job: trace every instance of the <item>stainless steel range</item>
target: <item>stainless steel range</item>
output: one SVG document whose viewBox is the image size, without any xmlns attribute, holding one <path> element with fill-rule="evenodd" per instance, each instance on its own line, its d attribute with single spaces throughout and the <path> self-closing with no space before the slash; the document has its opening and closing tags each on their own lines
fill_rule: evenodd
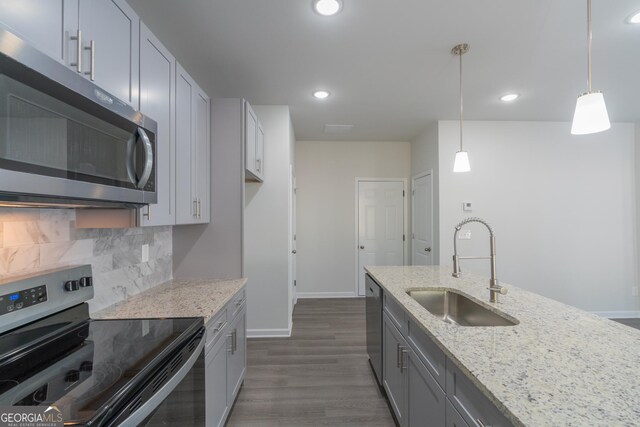
<svg viewBox="0 0 640 427">
<path fill-rule="evenodd" d="M 93 295 L 93 283 L 90 265 L 49 271 L 43 274 L 22 277 L 0 283 L 0 412 L 18 406 L 56 406 L 62 413 L 65 425 L 108 426 L 161 425 L 196 426 L 205 425 L 203 348 L 204 342 L 203 318 L 108 320 L 94 320 L 89 317 L 87 302 Z"/>
</svg>

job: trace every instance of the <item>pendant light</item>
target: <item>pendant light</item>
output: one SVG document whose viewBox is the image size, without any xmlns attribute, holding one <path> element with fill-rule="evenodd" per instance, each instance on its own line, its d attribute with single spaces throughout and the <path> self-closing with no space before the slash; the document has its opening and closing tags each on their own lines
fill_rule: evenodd
<svg viewBox="0 0 640 427">
<path fill-rule="evenodd" d="M 588 66 L 587 74 L 588 76 L 588 91 L 578 97 L 571 130 L 571 134 L 578 135 L 591 134 L 607 130 L 611 127 L 604 99 L 602 92 L 592 90 L 592 23 L 591 0 L 587 0 L 587 10 Z"/>
<path fill-rule="evenodd" d="M 462 68 L 462 56 L 469 51 L 469 45 L 465 43 L 457 45 L 452 49 L 452 53 L 459 56 L 460 72 L 459 80 L 460 94 L 460 149 L 456 152 L 454 164 L 453 172 L 466 172 L 470 171 L 470 165 L 467 151 L 463 151 L 463 91 Z"/>
</svg>

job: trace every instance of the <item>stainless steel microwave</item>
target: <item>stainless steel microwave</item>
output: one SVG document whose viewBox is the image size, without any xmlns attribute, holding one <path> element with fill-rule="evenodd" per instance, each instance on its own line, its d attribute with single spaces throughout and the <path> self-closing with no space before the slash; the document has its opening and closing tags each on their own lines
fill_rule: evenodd
<svg viewBox="0 0 640 427">
<path fill-rule="evenodd" d="M 0 206 L 135 207 L 156 203 L 156 144 L 157 124 L 127 104 L 101 89 L 84 77 L 37 50 L 10 32 L 0 29 Z"/>
</svg>

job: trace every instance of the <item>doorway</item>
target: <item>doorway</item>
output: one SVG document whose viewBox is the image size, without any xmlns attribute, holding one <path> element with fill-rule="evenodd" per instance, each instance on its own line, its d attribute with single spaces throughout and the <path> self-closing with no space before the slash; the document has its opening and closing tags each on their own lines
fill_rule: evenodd
<svg viewBox="0 0 640 427">
<path fill-rule="evenodd" d="M 405 215 L 405 179 L 389 179 L 383 180 L 356 178 L 356 295 L 365 296 L 365 277 L 364 266 L 404 265 Z"/>
<path fill-rule="evenodd" d="M 433 196 L 432 171 L 413 176 L 412 181 L 412 265 L 433 265 L 434 252 L 433 249 Z"/>
</svg>

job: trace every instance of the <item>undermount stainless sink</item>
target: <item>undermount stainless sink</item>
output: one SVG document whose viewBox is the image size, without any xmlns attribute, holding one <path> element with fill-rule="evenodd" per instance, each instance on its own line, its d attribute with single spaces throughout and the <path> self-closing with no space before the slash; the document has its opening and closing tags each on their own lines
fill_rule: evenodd
<svg viewBox="0 0 640 427">
<path fill-rule="evenodd" d="M 407 291 L 407 294 L 415 300 L 432 314 L 447 323 L 462 326 L 513 326 L 519 323 L 516 319 L 511 320 L 486 308 L 463 295 L 451 290 L 415 289 Z"/>
</svg>

